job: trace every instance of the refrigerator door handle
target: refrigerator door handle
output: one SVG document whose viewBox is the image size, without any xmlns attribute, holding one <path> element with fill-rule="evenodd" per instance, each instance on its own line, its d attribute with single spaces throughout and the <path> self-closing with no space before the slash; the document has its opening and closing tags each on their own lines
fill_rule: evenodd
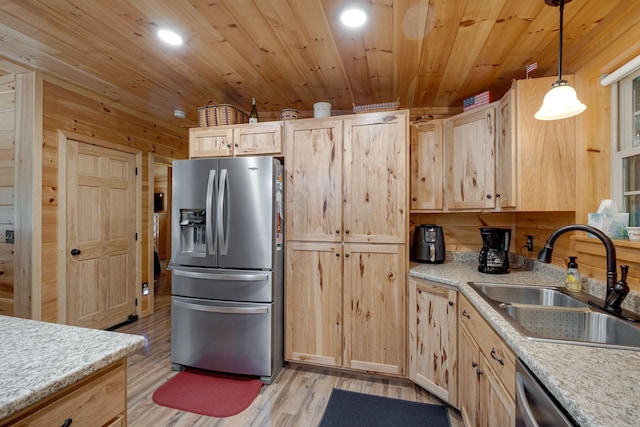
<svg viewBox="0 0 640 427">
<path fill-rule="evenodd" d="M 229 190 L 228 173 L 228 169 L 222 169 L 221 174 L 218 193 L 217 216 L 218 243 L 220 250 L 220 255 L 227 255 L 228 237 L 226 228 L 224 223 L 225 219 L 225 211 L 227 203 L 227 199 Z M 228 214 L 227 216 L 227 222 L 228 220 Z"/>
<path fill-rule="evenodd" d="M 185 302 L 174 299 L 173 304 L 175 306 L 184 308 L 192 310 L 208 312 L 212 313 L 231 314 L 264 314 L 268 313 L 268 307 L 231 307 L 213 306 L 190 303 Z"/>
<path fill-rule="evenodd" d="M 215 255 L 213 232 L 213 213 L 212 209 L 213 198 L 213 194 L 216 176 L 216 170 L 210 170 L 209 173 L 206 197 L 206 207 L 205 216 L 206 222 L 205 226 L 206 234 L 206 240 L 207 250 L 210 255 Z"/>
<path fill-rule="evenodd" d="M 204 272 L 188 271 L 176 269 L 174 267 L 173 274 L 177 276 L 200 279 L 211 280 L 241 281 L 267 281 L 270 277 L 266 274 L 253 274 L 249 273 L 243 274 L 213 274 Z"/>
</svg>

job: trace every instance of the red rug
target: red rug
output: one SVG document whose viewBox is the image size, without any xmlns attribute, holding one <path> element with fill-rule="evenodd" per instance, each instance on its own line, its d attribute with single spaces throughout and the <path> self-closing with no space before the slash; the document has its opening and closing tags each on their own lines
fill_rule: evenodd
<svg viewBox="0 0 640 427">
<path fill-rule="evenodd" d="M 228 417 L 244 411 L 256 398 L 262 386 L 262 382 L 258 379 L 237 377 L 204 371 L 192 370 L 188 369 L 177 374 L 155 391 L 152 397 L 154 403 L 164 406 L 184 411 L 212 417 Z"/>
</svg>

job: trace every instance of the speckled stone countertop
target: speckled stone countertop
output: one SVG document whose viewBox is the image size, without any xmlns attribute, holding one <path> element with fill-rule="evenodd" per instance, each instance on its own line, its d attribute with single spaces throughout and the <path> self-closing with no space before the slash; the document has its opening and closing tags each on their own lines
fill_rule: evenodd
<svg viewBox="0 0 640 427">
<path fill-rule="evenodd" d="M 0 420 L 13 414 L 105 367 L 125 357 L 143 347 L 145 341 L 142 336 L 82 328 L 4 316 L 0 316 Z"/>
<path fill-rule="evenodd" d="M 519 271 L 514 269 L 509 274 L 497 275 L 484 274 L 477 271 L 477 253 L 458 253 L 454 255 L 447 254 L 447 260 L 442 264 L 412 264 L 409 274 L 413 277 L 456 286 L 485 317 L 506 342 L 581 426 L 640 426 L 640 351 L 610 349 L 568 344 L 558 344 L 527 340 L 467 284 L 468 281 L 556 286 L 563 286 L 563 270 L 536 262 L 530 263 L 527 269 Z M 596 296 L 604 295 L 604 283 L 589 280 L 583 282 L 583 290 Z M 625 307 L 637 312 L 638 294 L 630 295 Z"/>
</svg>

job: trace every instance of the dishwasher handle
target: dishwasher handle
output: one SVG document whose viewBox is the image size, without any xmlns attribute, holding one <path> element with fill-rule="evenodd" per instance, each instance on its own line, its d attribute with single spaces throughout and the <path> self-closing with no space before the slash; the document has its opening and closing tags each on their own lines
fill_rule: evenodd
<svg viewBox="0 0 640 427">
<path fill-rule="evenodd" d="M 523 376 L 520 372 L 516 372 L 516 384 L 517 402 L 518 406 L 521 410 L 521 414 L 523 417 L 523 421 L 526 427 L 539 427 L 529 403 L 526 394 L 524 382 L 525 380 Z"/>
</svg>

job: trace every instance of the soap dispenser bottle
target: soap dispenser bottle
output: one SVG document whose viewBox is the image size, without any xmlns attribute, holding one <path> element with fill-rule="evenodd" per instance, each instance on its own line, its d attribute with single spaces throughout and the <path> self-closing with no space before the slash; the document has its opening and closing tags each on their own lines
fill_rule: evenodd
<svg viewBox="0 0 640 427">
<path fill-rule="evenodd" d="M 578 269 L 578 265 L 576 261 L 577 257 L 573 256 L 569 256 L 569 261 L 567 267 L 565 283 L 566 283 L 566 288 L 568 291 L 577 292 L 581 291 L 581 287 L 580 274 Z"/>
</svg>

